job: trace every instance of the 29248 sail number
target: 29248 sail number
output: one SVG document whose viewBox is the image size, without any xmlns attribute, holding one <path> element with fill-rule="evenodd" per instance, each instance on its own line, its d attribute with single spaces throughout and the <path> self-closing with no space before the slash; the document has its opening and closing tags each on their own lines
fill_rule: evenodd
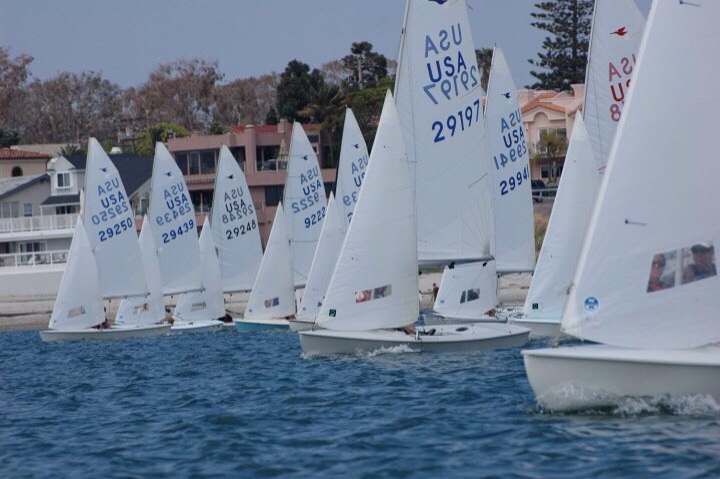
<svg viewBox="0 0 720 479">
<path fill-rule="evenodd" d="M 246 224 L 241 224 L 233 228 L 225 230 L 226 239 L 230 240 L 231 239 L 238 238 L 243 235 L 257 228 L 257 224 L 254 219 Z"/>
</svg>

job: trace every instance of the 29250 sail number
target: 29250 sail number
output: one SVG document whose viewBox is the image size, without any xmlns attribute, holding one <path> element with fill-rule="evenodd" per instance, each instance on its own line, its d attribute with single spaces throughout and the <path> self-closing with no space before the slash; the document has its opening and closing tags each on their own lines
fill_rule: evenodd
<svg viewBox="0 0 720 479">
<path fill-rule="evenodd" d="M 111 238 L 119 235 L 123 232 L 134 228 L 133 222 L 132 218 L 127 218 L 103 230 L 98 230 L 98 235 L 101 242 Z"/>
</svg>

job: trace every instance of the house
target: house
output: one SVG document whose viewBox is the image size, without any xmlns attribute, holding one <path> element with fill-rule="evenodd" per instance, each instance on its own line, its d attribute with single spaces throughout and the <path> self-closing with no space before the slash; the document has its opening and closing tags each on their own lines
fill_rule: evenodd
<svg viewBox="0 0 720 479">
<path fill-rule="evenodd" d="M 7 177 L 19 177 L 37 175 L 45 172 L 47 163 L 51 156 L 45 153 L 7 148 L 0 148 L 0 178 Z"/>
</svg>

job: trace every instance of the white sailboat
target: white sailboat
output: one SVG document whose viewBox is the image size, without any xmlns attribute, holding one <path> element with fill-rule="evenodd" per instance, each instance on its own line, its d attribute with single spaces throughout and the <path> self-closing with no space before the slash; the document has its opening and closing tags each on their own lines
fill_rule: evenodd
<svg viewBox="0 0 720 479">
<path fill-rule="evenodd" d="M 296 287 L 301 287 L 306 284 L 327 208 L 327 202 L 323 180 L 317 157 L 301 124 L 295 121 L 289 149 L 289 156 L 285 182 L 283 203 L 285 207 L 286 221 L 288 232 L 292 247 L 294 275 L 294 283 Z"/>
<path fill-rule="evenodd" d="M 496 307 L 498 280 L 489 274 L 533 271 L 535 256 L 533 214 L 528 151 L 520 109 L 516 97 L 516 89 L 506 60 L 500 48 L 495 46 L 490 72 L 485 113 L 485 125 L 488 137 L 490 169 L 493 179 L 492 193 L 495 233 L 493 237 L 495 256 L 495 262 L 482 261 L 445 269 L 433 311 L 450 320 L 461 319 L 488 322 L 505 320 L 487 313 Z M 467 295 L 473 296 L 474 300 L 468 301 Z"/>
<path fill-rule="evenodd" d="M 417 227 L 415 213 L 415 187 L 409 161 L 405 150 L 400 123 L 392 95 L 388 92 L 385 100 L 366 175 L 350 225 L 324 301 L 316 320 L 317 325 L 324 329 L 299 332 L 302 351 L 307 354 L 348 354 L 399 346 L 422 351 L 464 350 L 523 344 L 529 330 L 505 325 L 492 325 L 496 328 L 480 328 L 475 325 L 436 326 L 430 335 L 419 329 L 413 335 L 397 329 L 411 326 L 418 317 Z M 509 333 L 513 328 L 517 328 L 516 334 Z"/>
<path fill-rule="evenodd" d="M 298 310 L 297 319 L 290 321 L 290 329 L 295 332 L 312 328 L 333 272 L 348 225 L 351 220 L 368 163 L 369 157 L 365 141 L 356 119 L 351 109 L 347 107 L 345 118 L 337 178 L 337 196 L 333 199 L 332 194 L 328 203 L 327 214 L 324 220 L 318 243 L 306 286 Z"/>
<path fill-rule="evenodd" d="M 266 329 L 288 329 L 288 318 L 294 316 L 296 312 L 292 263 L 293 257 L 283 205 L 280 203 L 277 208 L 271 231 L 259 271 L 250 295 L 243 318 L 233 320 L 237 329 L 241 331 L 252 331 Z"/>
<path fill-rule="evenodd" d="M 199 239 L 200 255 L 202 270 L 202 279 L 204 287 L 203 291 L 195 291 L 182 294 L 178 300 L 173 315 L 174 321 L 172 333 L 198 332 L 215 331 L 223 328 L 224 323 L 218 319 L 226 315 L 225 309 L 220 267 L 209 219 L 206 216 Z"/>
<path fill-rule="evenodd" d="M 115 324 L 119 326 L 132 326 L 157 324 L 165 320 L 166 314 L 162 291 L 162 283 L 156 247 L 152 235 L 149 219 L 146 214 L 143 220 L 139 240 L 145 275 L 150 294 L 146 297 L 139 297 L 125 298 L 121 302 L 116 315 Z M 170 328 L 169 322 L 166 329 Z"/>
<path fill-rule="evenodd" d="M 580 255 L 583 240 L 585 236 L 610 149 L 626 98 L 646 20 L 633 0 L 597 0 L 595 4 L 583 103 L 583 117 L 577 114 L 562 175 L 536 268 L 525 303 L 522 317 L 513 319 L 515 323 L 532 329 L 531 337 L 552 337 L 559 332 L 560 321 Z"/>
<path fill-rule="evenodd" d="M 711 153 L 717 150 L 714 126 L 719 122 L 720 102 L 713 83 L 720 70 L 720 58 L 697 45 L 713 46 L 720 37 L 720 2 L 654 2 L 641 45 L 633 85 L 619 125 L 561 325 L 564 333 L 601 344 L 585 346 L 523 351 L 528 378 L 539 402 L 552 410 L 612 405 L 625 396 L 708 395 L 720 401 L 720 332 L 717 322 L 720 306 L 719 285 L 713 247 L 720 243 L 720 226 L 711 201 L 720 180 L 720 164 Z"/>
<path fill-rule="evenodd" d="M 211 227 L 215 244 L 217 246 L 222 278 L 222 290 L 227 293 L 250 291 L 259 269 L 263 254 L 256 213 L 244 173 L 228 148 L 223 145 L 220 150 L 213 202 Z"/>
</svg>

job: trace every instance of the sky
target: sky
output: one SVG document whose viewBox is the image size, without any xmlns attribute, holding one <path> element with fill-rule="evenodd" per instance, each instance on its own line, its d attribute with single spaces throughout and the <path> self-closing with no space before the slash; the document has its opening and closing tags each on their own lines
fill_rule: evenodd
<svg viewBox="0 0 720 479">
<path fill-rule="evenodd" d="M 9 47 L 11 57 L 27 53 L 35 58 L 29 67 L 32 77 L 45 80 L 63 71 L 78 73 L 85 71 L 101 72 L 103 77 L 125 88 L 142 84 L 156 66 L 180 58 L 201 58 L 218 61 L 225 82 L 273 72 L 281 73 L 290 60 L 296 59 L 314 68 L 347 55 L 353 42 L 370 41 L 376 51 L 396 60 L 405 0 L 73 0 L 68 2 L 53 0 L 0 0 L 0 45 Z M 467 0 L 470 22 L 476 48 L 498 45 L 503 49 L 518 87 L 534 83 L 528 58 L 536 59 L 546 33 L 531 26 L 535 0 Z M 646 15 L 650 0 L 638 0 L 641 9 Z"/>
</svg>

